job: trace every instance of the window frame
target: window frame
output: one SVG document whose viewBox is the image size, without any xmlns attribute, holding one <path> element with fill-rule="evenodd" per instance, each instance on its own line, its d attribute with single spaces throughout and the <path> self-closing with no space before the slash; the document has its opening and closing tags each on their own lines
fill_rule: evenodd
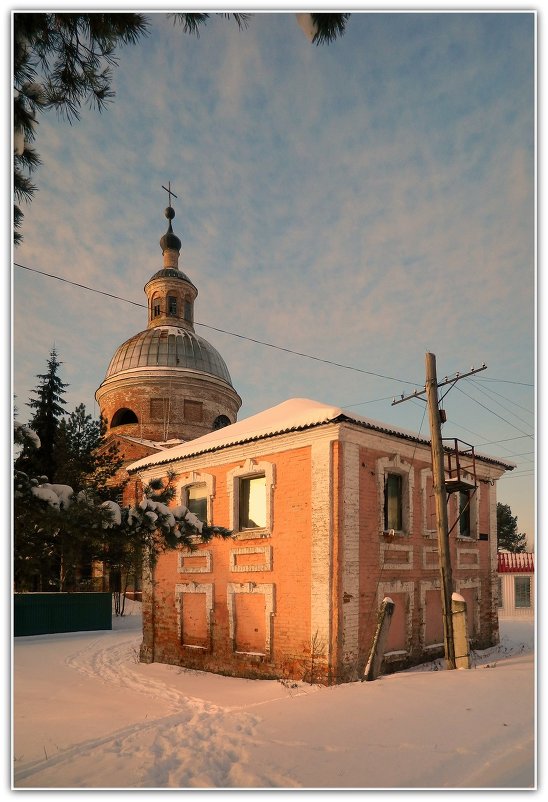
<svg viewBox="0 0 548 802">
<path fill-rule="evenodd" d="M 213 525 L 213 501 L 215 494 L 215 479 L 214 475 L 197 471 L 193 471 L 182 478 L 182 481 L 178 482 L 178 496 L 182 505 L 188 508 L 188 490 L 191 486 L 204 485 L 205 487 L 206 508 L 207 514 L 205 523 L 210 526 Z M 200 536 L 197 535 L 195 540 L 200 541 Z"/>
<path fill-rule="evenodd" d="M 275 478 L 275 465 L 270 462 L 258 462 L 250 458 L 242 465 L 237 466 L 227 473 L 227 489 L 229 496 L 229 527 L 239 540 L 270 537 L 273 529 L 273 509 Z M 254 528 L 242 528 L 240 520 L 240 499 L 241 479 L 248 479 L 257 478 L 265 476 L 265 526 Z"/>
<path fill-rule="evenodd" d="M 514 576 L 514 607 L 517 609 L 529 609 L 532 607 L 531 600 L 531 577 L 524 575 Z M 518 593 L 518 583 L 520 580 L 523 584 L 523 589 L 527 588 L 526 594 L 528 603 L 522 603 L 518 603 L 518 596 L 524 595 L 521 589 Z"/>
<path fill-rule="evenodd" d="M 184 494 L 184 506 L 206 524 L 209 526 L 210 522 L 208 519 L 208 497 L 207 486 L 205 482 L 196 482 L 185 486 L 183 496 Z M 200 508 L 205 507 L 205 517 L 202 517 L 201 513 L 195 509 L 192 510 L 191 503 L 195 501 L 204 502 L 204 504 L 200 504 Z M 190 499 L 190 493 L 192 489 L 202 488 L 204 494 L 195 499 Z"/>
<path fill-rule="evenodd" d="M 401 495 L 401 529 L 393 529 L 394 535 L 409 537 L 413 532 L 413 508 L 414 468 L 413 464 L 402 459 L 398 453 L 391 456 L 377 459 L 378 505 L 378 523 L 380 535 L 391 534 L 392 529 L 385 529 L 385 506 L 386 478 L 388 474 L 395 474 L 400 475 L 402 488 Z"/>
<path fill-rule="evenodd" d="M 178 298 L 174 295 L 167 295 L 167 316 L 174 317 L 178 317 Z"/>
<path fill-rule="evenodd" d="M 479 540 L 479 505 L 480 487 L 473 489 L 460 490 L 455 494 L 454 512 L 456 524 L 455 528 L 457 537 L 467 541 L 472 541 Z M 469 523 L 469 527 L 468 532 L 462 530 L 461 496 L 468 495 L 469 501 L 468 509 L 466 513 L 466 517 Z"/>
</svg>

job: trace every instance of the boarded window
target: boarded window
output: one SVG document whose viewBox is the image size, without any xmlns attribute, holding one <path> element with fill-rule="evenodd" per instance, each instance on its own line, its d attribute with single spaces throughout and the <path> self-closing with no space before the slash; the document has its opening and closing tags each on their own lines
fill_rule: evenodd
<svg viewBox="0 0 548 802">
<path fill-rule="evenodd" d="M 431 589 L 426 591 L 425 606 L 425 644 L 430 645 L 439 644 L 444 642 L 443 620 L 442 614 L 441 593 L 439 589 Z"/>
<path fill-rule="evenodd" d="M 395 605 L 385 648 L 385 652 L 406 650 L 407 644 L 407 618 L 408 594 L 404 593 L 396 593 L 390 592 L 390 598 L 393 600 Z"/>
<path fill-rule="evenodd" d="M 168 399 L 164 398 L 150 398 L 150 415 L 151 419 L 156 420 L 162 420 L 165 418 L 168 408 Z"/>
<path fill-rule="evenodd" d="M 186 421 L 193 422 L 201 422 L 203 418 L 203 404 L 200 402 L 185 400 L 184 403 L 184 416 Z"/>
<path fill-rule="evenodd" d="M 265 596 L 260 593 L 239 593 L 234 596 L 235 604 L 235 651 L 264 654 L 266 650 Z"/>
<path fill-rule="evenodd" d="M 181 624 L 182 622 L 181 632 L 182 644 L 189 646 L 196 646 L 207 647 L 209 643 L 208 618 L 208 614 L 206 606 L 206 593 L 184 593 L 182 596 Z"/>
</svg>

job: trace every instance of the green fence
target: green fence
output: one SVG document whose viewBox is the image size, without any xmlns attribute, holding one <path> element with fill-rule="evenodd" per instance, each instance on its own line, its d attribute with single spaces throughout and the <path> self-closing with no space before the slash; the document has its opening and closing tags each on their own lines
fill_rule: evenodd
<svg viewBox="0 0 548 802">
<path fill-rule="evenodd" d="M 23 636 L 67 632 L 102 630 L 112 630 L 112 593 L 25 593 L 14 595 L 14 637 Z"/>
</svg>

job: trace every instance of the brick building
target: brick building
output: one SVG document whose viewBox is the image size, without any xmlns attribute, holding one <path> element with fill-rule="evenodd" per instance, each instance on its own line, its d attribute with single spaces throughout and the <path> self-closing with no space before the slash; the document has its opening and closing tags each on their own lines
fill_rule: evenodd
<svg viewBox="0 0 548 802">
<path fill-rule="evenodd" d="M 147 328 L 120 345 L 110 362 L 104 380 L 96 392 L 96 398 L 102 415 L 106 421 L 108 442 L 115 440 L 125 464 L 145 456 L 159 452 L 235 422 L 242 401 L 232 385 L 230 374 L 222 357 L 212 345 L 194 332 L 194 306 L 198 291 L 188 276 L 179 269 L 181 241 L 173 232 L 174 209 L 170 206 L 164 212 L 169 222 L 167 232 L 160 238 L 163 260 L 163 267 L 154 273 L 144 287 L 147 298 L 148 316 Z"/>
<path fill-rule="evenodd" d="M 197 544 L 195 551 L 173 551 L 160 555 L 154 575 L 143 578 L 143 660 L 169 663 L 232 675 L 255 677 L 288 677 L 325 682 L 349 681 L 360 677 L 366 663 L 382 599 L 388 595 L 396 604 L 385 655 L 388 670 L 443 654 L 440 579 L 429 440 L 307 399 L 293 399 L 262 413 L 163 452 L 151 455 L 128 466 L 130 476 L 146 482 L 175 471 L 179 503 L 184 503 L 209 522 L 233 530 L 232 540 Z M 473 645 L 481 648 L 498 642 L 496 519 L 496 482 L 511 466 L 491 457 L 475 455 L 475 476 L 466 476 L 475 487 L 450 494 L 448 506 L 454 589 L 466 599 L 469 631 Z"/>
</svg>

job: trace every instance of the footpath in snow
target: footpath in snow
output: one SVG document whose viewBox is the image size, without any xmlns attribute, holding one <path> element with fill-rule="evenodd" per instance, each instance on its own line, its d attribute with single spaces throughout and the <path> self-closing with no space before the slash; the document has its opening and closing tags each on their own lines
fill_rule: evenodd
<svg viewBox="0 0 548 802">
<path fill-rule="evenodd" d="M 129 615 L 114 620 L 112 632 L 90 632 L 16 638 L 13 649 L 13 788 L 20 789 L 238 789 L 365 789 L 532 788 L 535 784 L 534 626 L 531 620 L 501 620 L 501 645 L 475 654 L 473 670 L 445 671 L 441 661 L 366 683 L 359 682 L 327 688 L 299 683 L 231 678 L 159 664 L 144 665 L 138 661 L 141 622 L 139 605 L 133 605 Z"/>
</svg>

